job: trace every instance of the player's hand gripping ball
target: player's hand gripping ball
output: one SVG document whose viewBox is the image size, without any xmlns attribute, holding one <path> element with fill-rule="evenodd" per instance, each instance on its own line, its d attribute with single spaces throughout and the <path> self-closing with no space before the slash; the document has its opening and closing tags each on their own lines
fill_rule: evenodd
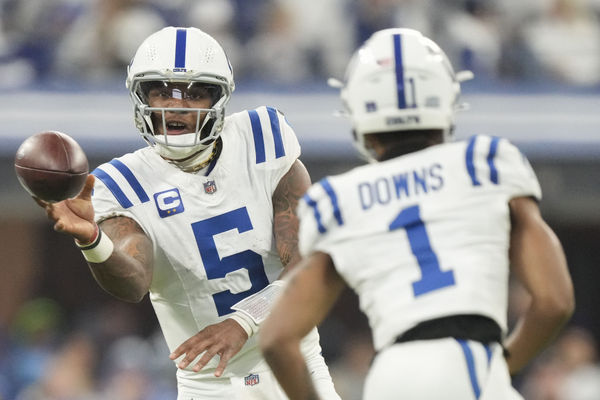
<svg viewBox="0 0 600 400">
<path fill-rule="evenodd" d="M 16 174 L 21 184 L 31 195 L 48 202 L 56 202 L 75 197 L 81 190 L 88 174 L 89 168 L 87 157 L 77 142 L 69 136 L 63 133 L 55 131 L 49 131 L 32 135 L 23 142 L 17 151 L 14 162 Z"/>
</svg>

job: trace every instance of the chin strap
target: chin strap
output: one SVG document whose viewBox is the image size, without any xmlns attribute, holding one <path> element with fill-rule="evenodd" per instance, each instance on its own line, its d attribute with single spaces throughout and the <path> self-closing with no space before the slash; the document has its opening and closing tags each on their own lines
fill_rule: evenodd
<svg viewBox="0 0 600 400">
<path fill-rule="evenodd" d="M 181 160 L 177 160 L 166 157 L 162 155 L 161 156 L 166 160 L 185 172 L 196 172 L 204 168 L 209 165 L 214 158 L 218 152 L 218 147 L 215 140 L 212 145 L 206 148 L 201 150 L 195 154 L 191 156 Z"/>
<path fill-rule="evenodd" d="M 209 148 L 199 152 L 199 154 L 188 159 L 183 161 L 173 161 L 173 163 L 181 169 L 186 172 L 196 172 L 204 168 L 209 165 L 216 155 L 218 150 L 218 147 L 215 140 L 212 145 L 212 150 L 209 155 L 204 161 L 199 161 L 203 158 L 202 156 L 206 153 Z"/>
</svg>

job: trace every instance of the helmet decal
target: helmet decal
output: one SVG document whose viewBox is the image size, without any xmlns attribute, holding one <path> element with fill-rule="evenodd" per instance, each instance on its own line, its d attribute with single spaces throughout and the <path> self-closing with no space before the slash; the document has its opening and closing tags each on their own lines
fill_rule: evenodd
<svg viewBox="0 0 600 400">
<path fill-rule="evenodd" d="M 404 81 L 404 72 L 402 54 L 402 49 L 401 34 L 393 34 L 394 53 L 395 61 L 396 84 L 398 103 L 398 108 L 402 109 L 406 108 L 406 101 Z"/>
<path fill-rule="evenodd" d="M 350 118 L 355 136 L 355 145 L 362 154 L 371 157 L 365 141 L 365 136 L 373 133 L 392 132 L 401 135 L 406 131 L 414 131 L 441 130 L 446 140 L 450 138 L 453 130 L 455 112 L 463 107 L 458 102 L 460 91 L 460 82 L 470 78 L 473 74 L 459 73 L 462 79 L 458 78 L 442 49 L 435 43 L 415 30 L 404 28 L 391 28 L 376 32 L 355 52 L 347 67 L 343 83 L 336 81 L 334 86 L 341 89 L 341 100 L 345 110 L 344 115 Z"/>
<path fill-rule="evenodd" d="M 185 61 L 186 63 L 186 49 L 187 29 L 178 29 L 176 34 L 175 57 L 175 65 L 174 72 L 185 72 L 186 70 Z"/>
</svg>

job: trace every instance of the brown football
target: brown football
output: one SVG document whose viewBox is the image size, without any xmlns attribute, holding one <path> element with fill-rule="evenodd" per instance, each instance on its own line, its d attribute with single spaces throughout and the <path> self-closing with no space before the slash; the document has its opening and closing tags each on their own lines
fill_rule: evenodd
<svg viewBox="0 0 600 400">
<path fill-rule="evenodd" d="M 21 185 L 33 196 L 49 202 L 56 202 L 76 196 L 82 188 L 89 171 L 88 160 L 83 150 L 75 140 L 66 134 L 56 131 L 47 131 L 30 136 L 20 146 L 16 153 L 14 162 L 16 174 Z"/>
</svg>

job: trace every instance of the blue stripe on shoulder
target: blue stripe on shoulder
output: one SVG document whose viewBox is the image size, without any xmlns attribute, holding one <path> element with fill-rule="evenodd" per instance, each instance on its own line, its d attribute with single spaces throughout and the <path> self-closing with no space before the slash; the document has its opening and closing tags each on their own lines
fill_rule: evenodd
<svg viewBox="0 0 600 400">
<path fill-rule="evenodd" d="M 321 234 L 325 233 L 327 229 L 323 226 L 321 218 L 316 201 L 311 198 L 308 194 L 303 195 L 303 199 L 313 210 L 314 216 L 317 224 L 318 230 Z"/>
<path fill-rule="evenodd" d="M 490 179 L 494 184 L 498 184 L 498 172 L 494 162 L 495 156 L 497 152 L 497 149 L 500 139 L 499 137 L 493 137 L 491 141 L 490 146 L 489 152 L 487 157 L 487 161 L 490 171 Z"/>
<path fill-rule="evenodd" d="M 465 358 L 472 388 L 476 399 L 479 399 L 481 392 L 477 379 L 473 354 L 468 344 L 465 340 L 456 339 L 460 345 L 463 351 Z"/>
<path fill-rule="evenodd" d="M 113 178 L 100 168 L 96 168 L 91 174 L 101 180 L 112 193 L 115 197 L 121 206 L 126 209 L 131 207 L 133 205 L 131 202 L 123 192 Z"/>
<path fill-rule="evenodd" d="M 271 107 L 267 107 L 267 111 L 270 119 L 272 134 L 273 134 L 275 150 L 276 158 L 281 158 L 279 157 L 285 156 L 285 151 L 282 138 L 277 110 Z"/>
<path fill-rule="evenodd" d="M 265 162 L 265 148 L 262 129 L 258 113 L 254 110 L 250 110 L 248 113 L 250 118 L 252 129 L 255 147 L 256 159 L 257 164 Z"/>
<path fill-rule="evenodd" d="M 115 167 L 125 178 L 132 188 L 141 202 L 144 203 L 150 201 L 148 196 L 137 179 L 134 175 L 132 171 L 123 163 L 117 159 L 112 159 L 109 163 Z"/>
<path fill-rule="evenodd" d="M 466 167 L 471 180 L 473 186 L 480 186 L 481 184 L 479 180 L 477 179 L 476 174 L 474 163 L 474 153 L 476 140 L 477 136 L 472 136 L 469 141 L 466 152 Z"/>
<path fill-rule="evenodd" d="M 339 226 L 343 225 L 343 221 L 341 213 L 339 207 L 337 196 L 330 183 L 325 177 L 320 182 L 321 186 L 322 186 L 329 197 L 332 204 L 333 212 L 335 218 Z"/>
</svg>

